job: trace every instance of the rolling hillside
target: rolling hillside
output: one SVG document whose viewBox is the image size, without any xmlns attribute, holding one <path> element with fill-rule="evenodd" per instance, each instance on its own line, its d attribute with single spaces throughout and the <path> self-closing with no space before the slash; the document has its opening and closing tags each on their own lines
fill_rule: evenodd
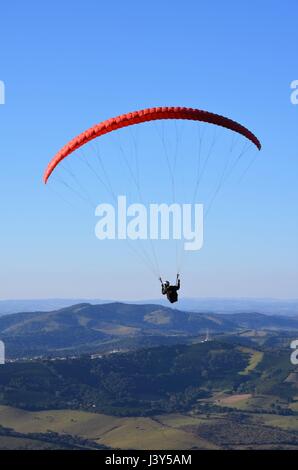
<svg viewBox="0 0 298 470">
<path fill-rule="evenodd" d="M 142 305 L 115 303 L 92 305 L 84 303 L 49 312 L 18 313 L 4 316 L 0 318 L 0 338 L 5 342 L 7 358 L 24 357 L 29 357 L 41 355 L 67 355 L 91 352 L 99 350 L 126 349 L 164 344 L 172 344 L 185 342 L 187 338 L 200 335 L 205 335 L 207 328 L 212 334 L 227 333 L 235 333 L 244 329 L 291 330 L 298 330 L 298 319 L 250 313 L 225 315 L 209 313 L 197 313 L 180 311 L 157 305 Z"/>
<path fill-rule="evenodd" d="M 198 404 L 198 400 L 207 400 L 217 391 L 228 393 L 255 393 L 280 396 L 291 402 L 297 393 L 293 372 L 295 367 L 290 364 L 288 351 L 268 351 L 260 354 L 255 350 L 218 341 L 211 341 L 190 345 L 167 346 L 109 355 L 94 360 L 85 355 L 77 359 L 55 360 L 43 360 L 9 363 L 0 367 L 0 403 L 33 410 L 56 408 L 81 409 L 120 415 L 148 415 L 167 412 L 188 411 Z"/>
</svg>

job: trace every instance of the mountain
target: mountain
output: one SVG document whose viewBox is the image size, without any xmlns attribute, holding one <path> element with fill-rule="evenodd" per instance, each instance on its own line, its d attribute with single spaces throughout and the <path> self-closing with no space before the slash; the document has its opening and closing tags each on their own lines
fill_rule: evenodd
<svg viewBox="0 0 298 470">
<path fill-rule="evenodd" d="M 84 357 L 78 359 L 9 363 L 0 369 L 0 403 L 30 409 L 89 408 L 105 413 L 129 415 L 134 414 L 146 414 L 187 409 L 199 398 L 206 396 L 211 379 L 213 387 L 234 388 L 242 382 L 247 381 L 246 377 L 239 375 L 249 364 L 249 356 L 233 345 L 216 342 L 211 342 L 187 346 L 183 345 L 145 349 L 134 352 L 110 355 L 99 359 Z"/>
<path fill-rule="evenodd" d="M 270 329 L 272 330 L 297 329 L 298 318 L 279 316 L 276 315 L 272 316 L 262 314 L 260 313 L 251 312 L 247 313 L 238 313 L 226 315 L 231 322 L 237 324 L 238 328 L 257 329 Z"/>
<path fill-rule="evenodd" d="M 252 311 L 270 315 L 298 316 L 298 299 L 287 300 L 264 298 L 265 299 L 243 298 L 180 298 L 179 305 L 180 310 L 189 311 L 204 312 L 209 311 L 215 313 L 248 313 Z M 14 300 L 0 300 L 0 316 L 13 313 L 40 311 L 38 312 L 56 310 L 81 303 L 89 303 L 94 305 L 112 303 L 112 300 L 96 299 L 36 299 Z M 159 304 L 164 306 L 168 305 L 167 300 L 162 298 L 137 301 L 130 301 L 127 303 L 140 305 L 145 304 Z"/>
<path fill-rule="evenodd" d="M 268 315 L 291 316 L 298 316 L 298 299 L 250 298 L 184 298 L 180 300 L 180 305 L 183 310 L 194 311 L 211 311 L 215 313 L 223 313 L 227 314 L 236 313 L 242 313 L 259 312 Z"/>
<path fill-rule="evenodd" d="M 260 396 L 278 396 L 285 400 L 285 405 L 294 402 L 297 392 L 297 378 L 294 366 L 290 363 L 288 350 L 261 351 L 249 349 L 215 340 L 209 342 L 186 345 L 165 346 L 109 355 L 94 359 L 84 356 L 74 359 L 25 361 L 6 364 L 0 368 L 0 404 L 34 410 L 49 409 L 81 409 L 125 416 L 132 415 L 146 415 L 190 411 L 195 408 L 207 411 L 212 409 L 217 410 L 215 401 L 207 400 L 219 391 L 225 391 L 225 394 L 256 393 Z"/>
<path fill-rule="evenodd" d="M 24 312 L 35 312 L 52 311 L 71 306 L 75 304 L 83 303 L 88 302 L 94 304 L 99 304 L 112 302 L 107 300 L 96 299 L 88 300 L 75 298 L 77 299 L 62 299 L 58 298 L 56 299 L 26 299 L 14 300 L 10 299 L 6 300 L 0 300 L 0 316 L 10 314 Z"/>
<path fill-rule="evenodd" d="M 158 305 L 141 305 L 118 303 L 113 303 L 98 305 L 84 303 L 48 312 L 18 313 L 0 317 L 0 339 L 5 342 L 7 358 L 24 357 L 30 357 L 40 355 L 69 355 L 87 352 L 111 351 L 113 349 L 127 349 L 185 342 L 188 338 L 206 334 L 207 328 L 212 335 L 222 333 L 233 333 L 245 329 L 290 330 L 298 330 L 298 319 L 292 318 L 265 315 L 257 313 L 248 313 L 225 315 L 206 313 L 185 312 Z"/>
<path fill-rule="evenodd" d="M 290 363 L 288 349 L 259 350 L 215 340 L 198 344 L 158 347 L 104 356 L 93 359 L 87 356 L 71 359 L 33 360 L 8 363 L 0 367 L 0 448 L 27 449 L 96 449 L 107 447 L 114 449 L 201 449 L 298 449 L 297 419 L 298 415 L 297 398 L 298 375 L 295 366 Z"/>
<path fill-rule="evenodd" d="M 182 342 L 179 338 L 205 332 L 208 327 L 213 331 L 229 331 L 235 327 L 228 319 L 214 317 L 208 314 L 194 314 L 156 305 L 137 305 L 118 303 L 113 303 L 101 305 L 93 305 L 84 303 L 49 312 L 18 313 L 0 317 L 0 337 L 5 343 L 7 357 L 16 357 L 49 354 L 53 352 L 60 355 L 95 351 L 105 346 L 110 349 L 117 348 L 125 349 L 134 344 L 146 346 L 165 343 Z"/>
</svg>

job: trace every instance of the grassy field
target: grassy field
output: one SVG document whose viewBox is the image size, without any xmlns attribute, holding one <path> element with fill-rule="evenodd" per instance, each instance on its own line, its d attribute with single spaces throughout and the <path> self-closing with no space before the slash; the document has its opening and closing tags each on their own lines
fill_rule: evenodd
<svg viewBox="0 0 298 470">
<path fill-rule="evenodd" d="M 210 419 L 203 415 L 198 416 L 194 416 L 179 414 L 167 414 L 169 415 L 164 415 L 156 416 L 155 419 L 159 422 L 166 426 L 177 428 L 190 425 L 198 425 L 204 423 L 207 419 L 211 420 Z"/>
<path fill-rule="evenodd" d="M 129 449 L 212 449 L 221 448 L 221 441 L 216 442 L 216 438 L 229 421 L 230 413 L 215 413 L 210 416 L 205 414 L 195 415 L 178 414 L 158 415 L 154 417 L 117 417 L 80 411 L 64 410 L 55 410 L 36 412 L 30 412 L 6 406 L 0 406 L 0 424 L 21 433 L 46 433 L 53 430 L 61 435 L 67 434 L 88 439 L 112 448 Z M 269 426 L 273 429 L 278 429 L 286 431 L 298 430 L 298 416 L 283 416 L 272 414 L 257 413 L 249 415 L 250 423 L 256 427 L 251 431 L 243 429 L 248 425 L 235 422 L 239 429 L 239 434 L 243 433 L 244 442 L 247 434 L 251 440 L 255 429 L 267 429 L 267 434 L 271 432 Z M 42 449 L 48 448 L 48 444 L 35 439 L 0 436 L 0 448 L 21 449 L 29 448 Z M 223 406 L 243 408 L 251 401 L 264 405 L 265 397 L 250 397 L 243 395 L 235 395 L 233 396 L 221 396 Z M 224 439 L 235 438 L 234 425 L 230 423 L 231 431 L 224 435 Z M 205 433 L 201 431 L 205 429 Z"/>
<path fill-rule="evenodd" d="M 122 418 L 116 418 L 111 416 L 72 410 L 57 410 L 34 412 L 30 412 L 6 406 L 0 406 L 0 424 L 5 427 L 10 427 L 17 431 L 26 433 L 35 432 L 46 433 L 44 432 L 53 431 L 61 433 L 66 433 L 96 440 L 112 429 L 120 425 Z"/>
<path fill-rule="evenodd" d="M 295 402 L 290 404 L 289 407 L 290 409 L 297 412 L 298 410 L 298 400 L 295 400 Z"/>
<path fill-rule="evenodd" d="M 253 349 L 243 347 L 242 349 L 241 347 L 241 351 L 250 355 L 250 357 L 249 362 L 247 366 L 244 370 L 239 373 L 242 375 L 247 375 L 251 373 L 263 359 L 264 353 Z"/>
<path fill-rule="evenodd" d="M 34 439 L 26 438 L 22 438 L 6 436 L 0 436 L 0 449 L 3 450 L 7 449 L 8 450 L 34 450 L 61 449 L 58 445 L 51 444 Z"/>
<path fill-rule="evenodd" d="M 196 448 L 207 449 L 216 447 L 207 441 L 182 429 L 185 424 L 199 424 L 199 419 L 177 415 L 169 415 L 164 422 L 159 419 L 138 417 L 120 418 L 99 414 L 68 410 L 57 410 L 37 412 L 29 412 L 5 406 L 0 406 L 0 425 L 12 428 L 17 431 L 25 433 L 34 432 L 44 433 L 50 431 L 75 435 L 90 439 L 113 448 L 133 449 L 185 449 Z"/>
<path fill-rule="evenodd" d="M 250 406 L 250 400 L 253 396 L 250 394 L 237 394 L 233 395 L 223 396 L 215 400 L 216 405 L 220 405 L 233 408 L 242 409 L 244 410 Z"/>
<path fill-rule="evenodd" d="M 112 447 L 117 447 L 125 449 L 133 448 L 134 449 L 189 449 L 193 448 L 202 449 L 209 449 L 216 448 L 216 446 L 190 432 L 184 430 L 178 427 L 173 427 L 162 423 L 154 419 L 142 418 L 128 419 L 124 418 L 121 425 L 108 432 L 100 442 Z"/>
<path fill-rule="evenodd" d="M 268 412 L 272 412 L 273 408 L 271 407 L 274 405 L 278 405 L 282 408 L 286 409 L 288 408 L 292 409 L 295 408 L 296 403 L 290 404 L 276 396 L 258 395 L 253 396 L 250 394 L 243 394 L 227 395 L 224 394 L 220 395 L 214 395 L 214 403 L 218 405 L 236 409 L 244 412 L 247 411 L 254 411 L 260 413 L 265 410 Z"/>
<path fill-rule="evenodd" d="M 263 424 L 283 429 L 294 430 L 298 431 L 298 417 L 296 416 L 284 416 L 272 414 L 263 414 L 259 415 L 255 415 L 257 416 L 255 418 L 256 422 L 260 422 Z"/>
</svg>

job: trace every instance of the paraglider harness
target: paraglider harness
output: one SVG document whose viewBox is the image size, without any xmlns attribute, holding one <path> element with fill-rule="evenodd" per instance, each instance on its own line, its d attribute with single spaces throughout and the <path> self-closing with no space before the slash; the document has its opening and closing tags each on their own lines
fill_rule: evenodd
<svg viewBox="0 0 298 470">
<path fill-rule="evenodd" d="M 179 274 L 177 274 L 176 281 L 176 285 L 170 285 L 169 281 L 167 281 L 163 283 L 162 279 L 160 277 L 159 279 L 161 283 L 162 290 L 162 294 L 167 296 L 167 298 L 171 304 L 177 302 L 178 298 L 178 294 L 177 292 L 180 288 L 180 283 Z"/>
</svg>

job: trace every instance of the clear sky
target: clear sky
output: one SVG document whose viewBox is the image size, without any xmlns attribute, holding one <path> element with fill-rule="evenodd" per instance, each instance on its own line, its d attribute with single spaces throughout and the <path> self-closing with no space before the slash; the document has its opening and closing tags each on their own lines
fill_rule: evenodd
<svg viewBox="0 0 298 470">
<path fill-rule="evenodd" d="M 298 150 L 297 146 L 298 108 L 290 103 L 290 83 L 298 77 L 298 4 L 296 0 L 206 1 L 120 1 L 72 0 L 44 2 L 16 0 L 0 4 L 0 78 L 6 85 L 6 103 L 0 106 L 0 215 L 0 298 L 85 297 L 128 299 L 156 298 L 159 294 L 158 283 L 138 260 L 134 258 L 123 244 L 104 246 L 94 236 L 95 217 L 88 207 L 77 212 L 65 204 L 42 183 L 42 174 L 49 160 L 61 146 L 78 133 L 103 119 L 136 109 L 155 106 L 190 106 L 224 114 L 251 128 L 262 140 L 263 148 L 241 184 L 235 185 L 216 205 L 205 232 L 205 248 L 191 257 L 183 274 L 183 296 L 271 297 L 298 298 L 298 223 L 297 214 L 298 192 Z M 150 153 L 150 139 L 146 137 L 146 145 L 139 149 Z M 115 185 L 122 180 L 115 167 Z"/>
</svg>

